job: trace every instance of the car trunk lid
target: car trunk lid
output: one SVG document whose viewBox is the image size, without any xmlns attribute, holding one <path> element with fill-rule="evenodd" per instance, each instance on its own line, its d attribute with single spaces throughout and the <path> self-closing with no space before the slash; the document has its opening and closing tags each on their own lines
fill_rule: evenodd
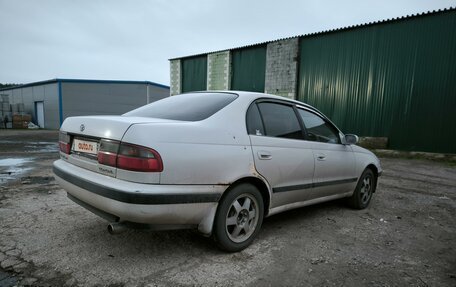
<svg viewBox="0 0 456 287">
<path fill-rule="evenodd" d="M 101 142 L 105 142 L 110 141 L 120 143 L 124 135 L 133 124 L 147 124 L 175 122 L 171 120 L 141 117 L 111 116 L 85 116 L 81 117 L 71 117 L 66 119 L 60 128 L 61 134 L 60 140 L 61 150 L 60 154 L 62 159 L 82 168 L 113 177 L 117 177 L 118 169 L 115 167 L 99 163 L 98 158 L 98 154 Z M 149 183 L 159 183 L 159 175 L 146 176 Z M 138 178 L 138 173 L 133 171 L 125 171 L 132 174 L 132 178 Z M 123 170 L 122 177 L 128 176 Z"/>
<path fill-rule="evenodd" d="M 172 122 L 171 120 L 151 118 L 139 117 L 109 116 L 83 116 L 79 117 L 71 117 L 66 119 L 62 125 L 60 130 L 70 134 L 100 139 L 101 138 L 120 141 L 125 133 L 131 125 L 141 123 L 149 123 Z"/>
</svg>

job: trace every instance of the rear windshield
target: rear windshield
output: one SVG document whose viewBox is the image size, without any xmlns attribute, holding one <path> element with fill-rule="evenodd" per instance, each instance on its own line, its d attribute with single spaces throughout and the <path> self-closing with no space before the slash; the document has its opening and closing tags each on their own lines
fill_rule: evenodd
<svg viewBox="0 0 456 287">
<path fill-rule="evenodd" d="M 198 121 L 203 120 L 211 116 L 236 99 L 238 96 L 234 94 L 224 93 L 191 93 L 176 96 L 172 96 L 152 103 L 139 108 L 122 115 L 124 116 L 147 117 L 185 121 Z"/>
</svg>

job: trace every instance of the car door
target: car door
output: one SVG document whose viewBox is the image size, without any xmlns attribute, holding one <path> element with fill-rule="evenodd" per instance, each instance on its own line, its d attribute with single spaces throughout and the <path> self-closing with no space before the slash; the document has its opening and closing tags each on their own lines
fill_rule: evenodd
<svg viewBox="0 0 456 287">
<path fill-rule="evenodd" d="M 306 139 L 312 142 L 312 148 L 315 161 L 315 167 L 314 171 L 312 197 L 316 198 L 346 193 L 354 190 L 357 179 L 355 175 L 355 158 L 351 146 L 342 144 L 339 131 L 327 120 L 314 112 L 303 107 L 298 107 L 298 112 L 304 124 L 306 132 Z"/>
<path fill-rule="evenodd" d="M 273 191 L 271 202 L 271 208 L 299 201 L 303 201 L 307 199 L 310 193 L 314 171 L 314 157 L 312 149 L 312 143 L 304 140 L 304 134 L 294 106 L 289 104 L 278 102 L 259 101 L 251 105 L 247 113 L 247 125 L 251 143 L 256 170 L 267 180 Z"/>
</svg>

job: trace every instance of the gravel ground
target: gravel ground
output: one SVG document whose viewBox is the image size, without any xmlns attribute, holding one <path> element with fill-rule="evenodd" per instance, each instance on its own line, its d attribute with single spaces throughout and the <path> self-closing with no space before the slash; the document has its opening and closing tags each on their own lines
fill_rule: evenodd
<svg viewBox="0 0 456 287">
<path fill-rule="evenodd" d="M 385 174 L 380 178 L 378 189 L 369 208 L 359 211 L 347 208 L 342 200 L 294 210 L 267 218 L 258 237 L 252 246 L 239 253 L 229 254 L 219 251 L 211 240 L 200 236 L 192 231 L 130 231 L 114 236 L 107 234 L 106 222 L 70 201 L 54 180 L 50 165 L 57 157 L 57 133 L 50 131 L 0 131 L 0 286 L 28 285 L 37 286 L 157 286 L 179 285 L 242 286 L 287 286 L 306 285 L 329 286 L 456 286 L 456 168 L 448 164 L 422 160 L 381 158 Z"/>
</svg>

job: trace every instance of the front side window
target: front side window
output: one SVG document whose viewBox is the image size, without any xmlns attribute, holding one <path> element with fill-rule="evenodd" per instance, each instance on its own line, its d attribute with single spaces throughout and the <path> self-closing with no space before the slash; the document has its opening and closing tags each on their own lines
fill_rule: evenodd
<svg viewBox="0 0 456 287">
<path fill-rule="evenodd" d="M 307 139 L 313 141 L 328 143 L 340 143 L 340 139 L 336 130 L 328 123 L 320 117 L 312 113 L 302 109 L 297 109 L 302 119 L 307 131 Z"/>
<path fill-rule="evenodd" d="M 302 130 L 297 117 L 292 106 L 282 104 L 274 103 L 263 102 L 257 104 L 262 117 L 266 136 L 286 138 L 295 139 L 303 139 L 303 135 Z"/>
</svg>

